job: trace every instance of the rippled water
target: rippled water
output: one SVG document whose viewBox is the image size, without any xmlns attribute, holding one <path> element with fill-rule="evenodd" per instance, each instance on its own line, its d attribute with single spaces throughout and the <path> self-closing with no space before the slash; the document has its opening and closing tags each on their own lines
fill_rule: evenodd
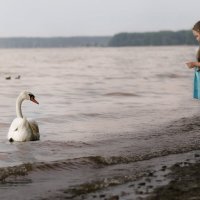
<svg viewBox="0 0 200 200">
<path fill-rule="evenodd" d="M 96 171 L 93 167 L 102 167 L 127 163 L 144 160 L 163 155 L 188 151 L 194 149 L 198 149 L 199 143 L 198 139 L 199 102 L 192 99 L 193 70 L 188 70 L 184 63 L 191 60 L 195 59 L 195 47 L 181 46 L 183 47 L 145 47 L 123 48 L 84 48 L 50 49 L 0 49 L 0 56 L 0 105 L 1 109 L 0 120 L 0 166 L 3 170 L 1 176 L 2 183 L 0 190 L 5 191 L 0 195 L 1 199 L 10 199 L 20 191 L 29 191 L 28 196 L 19 196 L 19 199 L 30 199 L 46 197 L 49 191 L 53 193 L 57 190 L 70 187 L 94 179 Z M 36 142 L 18 143 L 10 144 L 6 139 L 7 132 L 10 124 L 15 117 L 15 100 L 21 90 L 28 90 L 35 94 L 36 98 L 40 103 L 38 107 L 30 102 L 23 102 L 23 114 L 27 117 L 34 118 L 39 124 L 41 140 Z M 17 181 L 10 178 L 21 173 L 26 176 Z M 113 172 L 105 170 L 104 177 L 113 177 Z M 20 79 L 15 78 L 20 75 Z M 10 80 L 5 79 L 10 76 Z M 42 186 L 37 185 L 42 182 Z"/>
</svg>

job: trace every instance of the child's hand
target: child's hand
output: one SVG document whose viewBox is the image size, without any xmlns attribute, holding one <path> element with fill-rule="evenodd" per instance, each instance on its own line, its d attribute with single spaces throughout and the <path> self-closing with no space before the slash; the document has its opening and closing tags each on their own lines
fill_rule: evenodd
<svg viewBox="0 0 200 200">
<path fill-rule="evenodd" d="M 196 67 L 196 62 L 189 62 L 185 64 L 189 67 L 187 68 L 191 68 L 189 69 Z"/>
</svg>

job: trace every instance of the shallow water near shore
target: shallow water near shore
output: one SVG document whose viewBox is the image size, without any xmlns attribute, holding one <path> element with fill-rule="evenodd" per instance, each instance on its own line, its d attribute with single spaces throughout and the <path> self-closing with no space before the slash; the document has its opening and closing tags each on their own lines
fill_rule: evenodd
<svg viewBox="0 0 200 200">
<path fill-rule="evenodd" d="M 199 149 L 200 143 L 199 136 L 200 102 L 192 99 L 193 71 L 188 69 L 183 63 L 194 59 L 196 47 L 181 46 L 183 47 L 145 47 L 123 48 L 78 48 L 56 49 L 0 49 L 0 71 L 1 99 L 0 103 L 1 109 L 0 153 L 1 181 L 0 188 L 1 192 L 0 199 L 37 199 L 46 198 L 57 193 L 65 193 L 77 185 L 83 184 L 104 179 L 108 180 L 104 188 L 108 187 L 117 181 L 122 184 L 129 180 L 129 175 L 134 176 L 148 170 L 148 166 L 141 167 L 140 162 L 162 156 L 190 151 Z M 15 117 L 15 103 L 17 95 L 24 89 L 32 92 L 40 103 L 38 107 L 30 102 L 24 102 L 22 108 L 24 116 L 35 119 L 39 125 L 42 140 L 36 142 L 16 143 L 10 144 L 6 139 L 7 132 L 10 124 Z M 131 165 L 137 162 L 137 169 Z M 7 76 L 12 78 L 6 81 Z M 20 75 L 20 79 L 15 78 Z"/>
</svg>

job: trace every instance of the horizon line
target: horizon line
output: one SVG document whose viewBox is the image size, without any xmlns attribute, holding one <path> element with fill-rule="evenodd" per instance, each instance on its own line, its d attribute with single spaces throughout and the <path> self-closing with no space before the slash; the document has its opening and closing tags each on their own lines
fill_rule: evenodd
<svg viewBox="0 0 200 200">
<path fill-rule="evenodd" d="M 187 31 L 191 31 L 190 29 L 186 29 L 174 30 L 169 30 L 165 29 L 167 30 L 150 31 L 143 31 L 137 32 L 123 31 L 110 35 L 83 35 L 67 36 L 63 36 L 59 35 L 55 36 L 0 36 L 0 38 L 71 38 L 86 37 L 113 37 L 115 35 L 123 33 L 152 33 L 163 32 L 167 31 L 172 32 Z"/>
</svg>

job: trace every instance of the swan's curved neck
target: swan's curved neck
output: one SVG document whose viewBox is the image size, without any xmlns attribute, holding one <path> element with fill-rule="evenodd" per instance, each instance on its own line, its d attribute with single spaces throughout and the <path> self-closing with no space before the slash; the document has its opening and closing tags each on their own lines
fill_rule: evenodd
<svg viewBox="0 0 200 200">
<path fill-rule="evenodd" d="M 23 100 L 20 96 L 17 98 L 16 105 L 16 111 L 17 117 L 22 118 L 23 118 L 21 107 L 22 103 L 24 99 Z"/>
</svg>

